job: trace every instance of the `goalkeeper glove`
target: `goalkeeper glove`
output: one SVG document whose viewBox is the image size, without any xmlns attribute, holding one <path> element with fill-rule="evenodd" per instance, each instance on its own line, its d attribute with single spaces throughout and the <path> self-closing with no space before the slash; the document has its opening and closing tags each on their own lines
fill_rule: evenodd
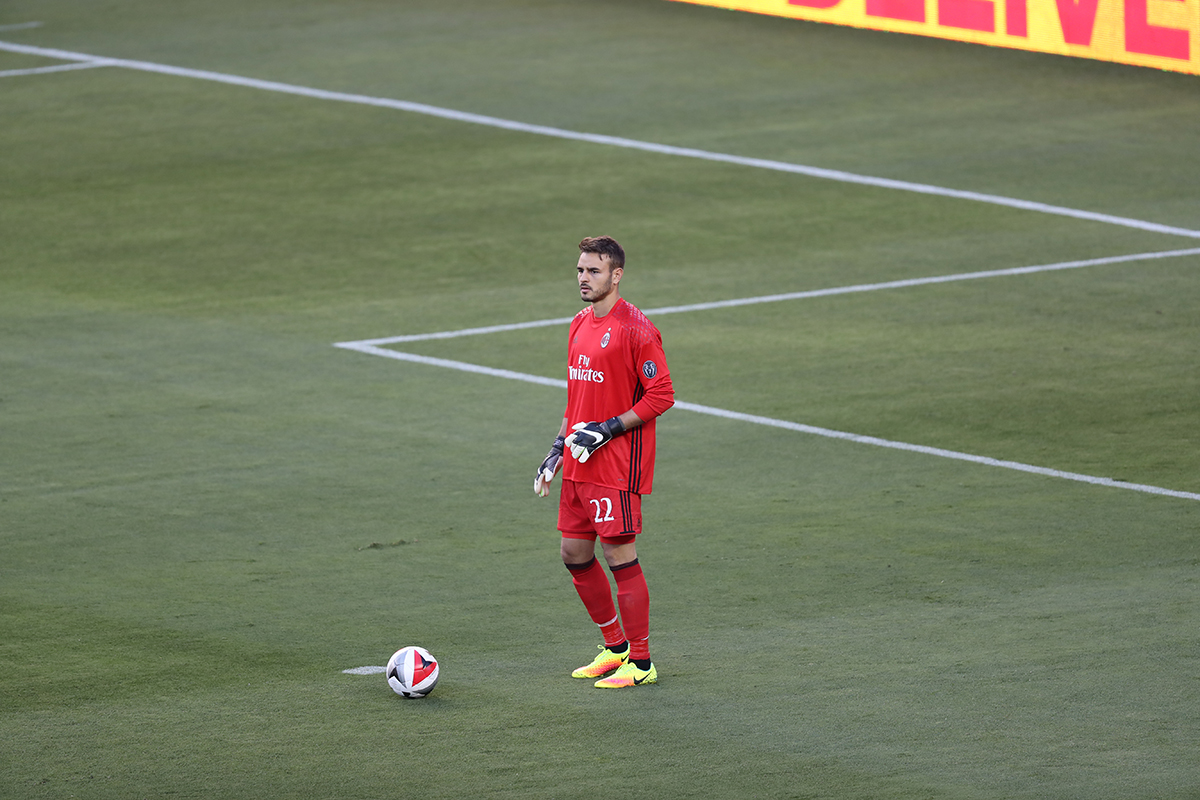
<svg viewBox="0 0 1200 800">
<path fill-rule="evenodd" d="M 564 447 L 564 437 L 557 436 L 550 451 L 539 467 L 534 482 L 534 492 L 542 497 L 548 496 L 549 490 L 549 485 L 553 479 L 563 459 Z"/>
<path fill-rule="evenodd" d="M 565 443 L 570 449 L 572 456 L 580 463 L 586 462 L 592 453 L 616 436 L 624 432 L 625 428 L 619 417 L 615 416 L 604 422 L 578 423 L 572 427 L 575 432 L 566 437 Z"/>
</svg>

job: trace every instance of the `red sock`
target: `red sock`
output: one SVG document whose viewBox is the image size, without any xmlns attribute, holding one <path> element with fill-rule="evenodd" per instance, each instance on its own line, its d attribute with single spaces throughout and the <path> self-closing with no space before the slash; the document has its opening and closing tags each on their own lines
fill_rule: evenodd
<svg viewBox="0 0 1200 800">
<path fill-rule="evenodd" d="M 626 635 L 630 643 L 630 660 L 646 660 L 650 658 L 648 645 L 649 623 L 649 599 L 648 588 L 640 565 L 636 559 L 632 562 L 612 568 L 613 574 L 617 584 L 617 595 L 621 620 L 624 626 Z"/>
<path fill-rule="evenodd" d="M 591 619 L 600 626 L 606 646 L 621 644 L 626 638 L 621 626 L 613 600 L 611 587 L 607 575 L 594 557 L 588 564 L 579 565 L 569 564 L 567 566 L 571 573 L 574 585 Z"/>
</svg>

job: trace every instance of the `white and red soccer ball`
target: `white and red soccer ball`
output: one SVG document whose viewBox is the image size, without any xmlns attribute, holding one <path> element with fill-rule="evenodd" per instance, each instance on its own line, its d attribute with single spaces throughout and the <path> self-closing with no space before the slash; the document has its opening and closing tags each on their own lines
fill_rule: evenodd
<svg viewBox="0 0 1200 800">
<path fill-rule="evenodd" d="M 387 682 L 394 692 L 406 698 L 421 698 L 429 694 L 437 684 L 439 677 L 439 665 L 435 658 L 424 648 L 417 646 L 409 646 L 400 649 L 392 655 L 387 664 L 386 673 Z"/>
</svg>

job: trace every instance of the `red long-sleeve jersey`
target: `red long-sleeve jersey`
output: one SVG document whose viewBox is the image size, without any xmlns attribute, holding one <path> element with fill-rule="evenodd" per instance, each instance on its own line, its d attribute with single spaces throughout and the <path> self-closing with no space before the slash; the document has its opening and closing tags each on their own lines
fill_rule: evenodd
<svg viewBox="0 0 1200 800">
<path fill-rule="evenodd" d="M 655 458 L 655 418 L 674 405 L 674 393 L 659 331 L 641 311 L 623 299 L 604 317 L 596 317 L 591 306 L 579 312 L 571 323 L 568 342 L 568 395 L 566 413 L 569 431 L 576 423 L 604 421 L 632 409 L 645 423 L 616 437 L 593 453 L 583 465 L 568 455 L 564 461 L 563 478 L 643 494 L 651 493 Z"/>
</svg>

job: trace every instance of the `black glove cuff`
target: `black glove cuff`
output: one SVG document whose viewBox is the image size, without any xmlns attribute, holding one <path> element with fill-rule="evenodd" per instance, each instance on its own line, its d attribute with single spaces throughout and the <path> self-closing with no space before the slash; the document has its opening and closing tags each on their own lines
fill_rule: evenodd
<svg viewBox="0 0 1200 800">
<path fill-rule="evenodd" d="M 625 427 L 619 416 L 614 416 L 605 422 L 604 425 L 612 438 L 626 431 Z"/>
<path fill-rule="evenodd" d="M 550 453 L 555 453 L 560 456 L 562 456 L 565 448 L 565 437 L 560 435 L 556 437 L 551 448 Z"/>
</svg>

